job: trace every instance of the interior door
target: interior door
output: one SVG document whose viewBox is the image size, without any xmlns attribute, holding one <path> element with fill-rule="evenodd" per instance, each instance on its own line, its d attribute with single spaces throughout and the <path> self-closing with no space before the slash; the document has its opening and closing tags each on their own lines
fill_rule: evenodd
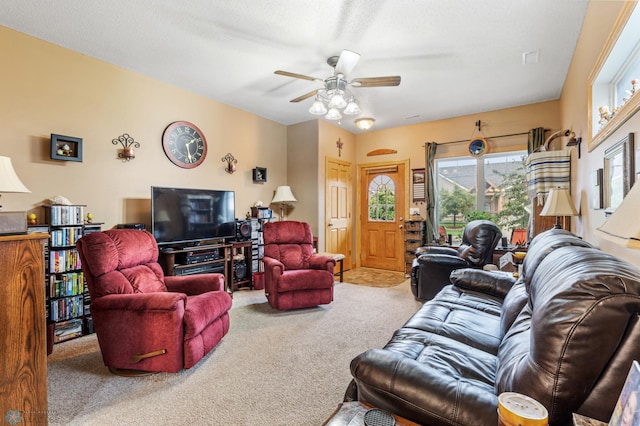
<svg viewBox="0 0 640 426">
<path fill-rule="evenodd" d="M 352 215 L 351 196 L 352 174 L 352 167 L 351 163 L 335 159 L 326 158 L 326 193 L 325 218 L 326 222 L 325 241 L 325 251 L 331 253 L 340 253 L 346 255 L 343 263 L 345 270 L 349 269 L 352 262 L 351 222 Z"/>
<path fill-rule="evenodd" d="M 403 254 L 404 244 L 403 236 L 404 232 L 405 188 L 405 166 L 402 162 L 388 166 L 367 168 L 363 169 L 360 192 L 361 220 L 361 265 L 365 267 L 398 271 L 404 271 L 404 258 Z"/>
</svg>

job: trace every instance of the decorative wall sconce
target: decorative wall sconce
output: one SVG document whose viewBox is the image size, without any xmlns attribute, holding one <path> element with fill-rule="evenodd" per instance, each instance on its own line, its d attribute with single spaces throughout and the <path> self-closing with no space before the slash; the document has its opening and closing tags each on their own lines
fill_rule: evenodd
<svg viewBox="0 0 640 426">
<path fill-rule="evenodd" d="M 123 151 L 118 153 L 118 157 L 125 161 L 129 161 L 135 158 L 135 155 L 133 147 L 139 148 L 140 144 L 133 139 L 130 135 L 126 133 L 111 141 L 116 146 L 119 142 L 123 147 Z"/>
<path fill-rule="evenodd" d="M 227 166 L 224 170 L 231 174 L 232 174 L 236 171 L 236 167 L 237 161 L 231 153 L 227 153 L 221 160 L 223 162 L 227 162 Z"/>
</svg>

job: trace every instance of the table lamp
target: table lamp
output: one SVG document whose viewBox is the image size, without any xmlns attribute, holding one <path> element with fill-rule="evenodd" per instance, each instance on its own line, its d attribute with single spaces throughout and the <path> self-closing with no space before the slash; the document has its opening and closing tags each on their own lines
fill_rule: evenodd
<svg viewBox="0 0 640 426">
<path fill-rule="evenodd" d="M 292 192 L 290 186 L 278 186 L 276 190 L 275 194 L 271 202 L 272 204 L 279 203 L 281 207 L 281 211 L 280 220 L 282 221 L 284 217 L 284 211 L 286 203 L 296 202 L 297 201 Z"/>
<path fill-rule="evenodd" d="M 0 156 L 0 195 L 3 193 L 28 193 L 30 192 L 21 181 L 17 175 L 12 165 L 10 157 Z M 3 206 L 0 206 L 0 235 L 16 234 L 25 233 L 27 229 L 26 212 L 15 211 L 11 212 L 1 211 Z"/>
<path fill-rule="evenodd" d="M 613 213 L 601 226 L 597 228 L 596 234 L 600 237 L 630 249 L 640 249 L 640 223 L 637 219 L 638 215 L 638 206 L 640 206 L 640 182 L 636 182 Z"/>
<path fill-rule="evenodd" d="M 555 188 L 550 190 L 544 206 L 539 216 L 556 216 L 556 222 L 554 226 L 555 229 L 562 229 L 560 222 L 560 216 L 575 216 L 579 215 L 574 206 L 568 189 L 564 188 Z"/>
</svg>

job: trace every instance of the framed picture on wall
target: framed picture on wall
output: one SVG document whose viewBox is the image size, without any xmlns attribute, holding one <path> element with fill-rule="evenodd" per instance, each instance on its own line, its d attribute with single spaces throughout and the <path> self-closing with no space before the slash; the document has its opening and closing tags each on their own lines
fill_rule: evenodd
<svg viewBox="0 0 640 426">
<path fill-rule="evenodd" d="M 423 168 L 421 169 L 412 169 L 412 181 L 413 185 L 412 198 L 413 202 L 425 202 L 425 169 Z"/>
<path fill-rule="evenodd" d="M 628 193 L 635 178 L 634 163 L 635 158 L 634 143 L 634 133 L 629 134 L 606 150 L 604 156 L 604 200 L 605 206 L 609 212 L 614 211 Z"/>
<path fill-rule="evenodd" d="M 590 192 L 589 197 L 590 203 L 590 207 L 596 210 L 604 208 L 604 204 L 603 177 L 603 169 L 599 168 L 590 174 L 590 187 L 589 185 Z"/>
<path fill-rule="evenodd" d="M 82 162 L 82 139 L 80 138 L 55 134 L 51 134 L 51 159 L 57 160 Z"/>
</svg>

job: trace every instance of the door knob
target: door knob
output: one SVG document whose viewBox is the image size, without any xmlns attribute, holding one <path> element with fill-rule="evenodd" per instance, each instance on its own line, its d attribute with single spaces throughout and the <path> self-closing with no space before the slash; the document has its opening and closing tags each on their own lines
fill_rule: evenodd
<svg viewBox="0 0 640 426">
<path fill-rule="evenodd" d="M 334 224 L 330 222 L 330 224 L 329 222 L 327 226 L 332 227 L 333 225 Z"/>
</svg>

